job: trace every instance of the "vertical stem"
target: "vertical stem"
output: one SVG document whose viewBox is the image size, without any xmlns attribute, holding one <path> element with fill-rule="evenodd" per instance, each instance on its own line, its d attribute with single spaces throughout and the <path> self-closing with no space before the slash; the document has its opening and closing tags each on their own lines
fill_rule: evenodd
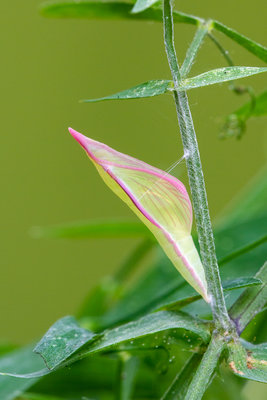
<svg viewBox="0 0 267 400">
<path fill-rule="evenodd" d="M 202 354 L 195 353 L 189 360 L 184 367 L 176 376 L 173 381 L 171 385 L 161 398 L 161 400 L 184 400 L 185 396 L 192 381 L 194 375 L 200 363 L 202 358 Z"/>
<path fill-rule="evenodd" d="M 219 358 L 224 348 L 225 344 L 224 339 L 214 336 L 212 338 L 207 350 L 204 355 L 202 359 L 201 363 L 195 373 L 191 383 L 184 399 L 185 400 L 201 400 L 209 384 L 212 377 L 214 371 L 218 363 Z"/>
<path fill-rule="evenodd" d="M 196 221 L 197 229 L 202 260 L 204 266 L 211 306 L 214 318 L 217 328 L 222 328 L 225 330 L 231 330 L 232 325 L 226 309 L 215 250 L 215 246 L 209 212 L 204 179 L 196 135 L 186 92 L 175 90 L 174 96 L 182 140 L 185 154 L 189 154 L 186 160 L 193 205 Z M 164 39 L 166 51 L 175 87 L 178 87 L 181 77 L 175 49 L 174 42 L 172 7 L 169 0 L 164 0 L 163 9 Z"/>
</svg>

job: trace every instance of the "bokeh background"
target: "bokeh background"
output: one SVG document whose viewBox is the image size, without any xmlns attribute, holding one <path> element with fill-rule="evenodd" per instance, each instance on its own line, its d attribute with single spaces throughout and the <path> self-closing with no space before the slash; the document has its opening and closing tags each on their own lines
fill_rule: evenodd
<svg viewBox="0 0 267 400">
<path fill-rule="evenodd" d="M 71 126 L 89 136 L 165 170 L 183 154 L 171 94 L 150 99 L 80 105 L 79 99 L 97 97 L 130 87 L 150 79 L 170 78 L 164 50 L 161 23 L 119 21 L 51 20 L 41 17 L 38 10 L 39 0 L 13 0 L 8 2 L 0 1 L 0 28 L 1 60 L 0 65 L 1 139 L 1 221 L 0 338 L 19 343 L 23 343 L 41 335 L 56 319 L 74 312 L 88 291 L 100 278 L 116 269 L 136 243 L 134 239 L 75 241 L 33 238 L 29 233 L 32 226 L 45 226 L 94 218 L 117 217 L 135 218 L 123 203 L 118 200 L 104 185 L 83 152 L 67 132 L 67 127 Z M 218 134 L 226 115 L 245 103 L 248 97 L 238 97 L 229 91 L 228 85 L 216 86 L 190 91 L 190 102 L 198 135 L 211 211 L 213 220 L 240 189 L 265 165 L 267 152 L 266 119 L 251 120 L 243 140 L 218 140 Z M 176 1 L 180 10 L 208 18 L 215 18 L 263 44 L 266 38 L 266 5 L 264 0 L 257 0 L 256 5 L 247 0 L 201 1 Z M 225 61 L 210 41 L 206 41 L 192 70 L 192 75 L 225 65 Z M 230 52 L 235 62 L 240 65 L 262 66 L 262 62 L 226 38 L 217 35 Z M 194 32 L 193 26 L 176 25 L 176 42 L 179 59 L 183 58 Z M 267 84 L 266 76 L 260 75 L 239 83 L 252 84 L 258 94 Z M 186 182 L 185 164 L 181 163 L 172 173 Z"/>
</svg>

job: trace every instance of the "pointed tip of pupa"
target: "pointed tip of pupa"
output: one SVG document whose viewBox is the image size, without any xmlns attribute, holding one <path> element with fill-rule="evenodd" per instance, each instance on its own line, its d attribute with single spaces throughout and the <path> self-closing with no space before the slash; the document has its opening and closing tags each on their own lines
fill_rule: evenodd
<svg viewBox="0 0 267 400">
<path fill-rule="evenodd" d="M 70 127 L 68 128 L 69 132 L 76 141 L 86 150 L 87 150 L 86 142 L 90 139 L 88 138 L 82 134 Z"/>
</svg>

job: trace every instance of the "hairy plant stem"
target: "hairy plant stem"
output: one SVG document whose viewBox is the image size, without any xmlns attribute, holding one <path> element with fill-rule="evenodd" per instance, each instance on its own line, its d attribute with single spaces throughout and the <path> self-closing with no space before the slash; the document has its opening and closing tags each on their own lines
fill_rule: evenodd
<svg viewBox="0 0 267 400">
<path fill-rule="evenodd" d="M 209 212 L 206 192 L 198 145 L 186 92 L 175 90 L 174 95 L 175 102 L 183 145 L 185 154 L 187 155 L 186 160 L 193 205 L 196 221 L 200 250 L 205 272 L 212 311 L 217 329 L 222 329 L 228 332 L 232 330 L 232 324 L 228 315 L 223 294 L 218 265 L 216 256 L 214 240 Z M 166 52 L 172 75 L 175 87 L 178 87 L 181 77 L 178 62 L 174 45 L 174 39 L 172 6 L 170 0 L 164 0 L 163 6 L 164 39 Z"/>
<path fill-rule="evenodd" d="M 218 363 L 221 354 L 224 349 L 225 345 L 224 338 L 218 337 L 214 334 L 206 351 L 202 359 L 200 364 L 193 377 L 192 381 L 184 398 L 184 400 L 200 400 L 203 396 L 211 380 L 214 371 Z"/>
<path fill-rule="evenodd" d="M 200 23 L 192 42 L 187 51 L 186 56 L 182 65 L 180 69 L 180 73 L 181 77 L 186 77 L 190 71 L 194 62 L 196 56 L 203 42 L 211 27 L 211 25 L 208 21 L 204 23 Z"/>
</svg>

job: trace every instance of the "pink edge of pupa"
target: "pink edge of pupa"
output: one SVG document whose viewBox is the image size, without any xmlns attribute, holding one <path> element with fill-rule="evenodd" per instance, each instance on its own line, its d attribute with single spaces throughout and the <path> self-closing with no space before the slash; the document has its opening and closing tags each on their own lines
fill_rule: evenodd
<svg viewBox="0 0 267 400">
<path fill-rule="evenodd" d="M 104 167 L 89 149 L 88 146 L 91 143 L 96 143 L 106 148 L 110 149 L 111 152 L 115 150 L 106 145 L 102 143 L 89 138 L 86 136 L 69 127 L 69 132 L 73 137 L 84 149 L 91 158 L 98 164 Z M 124 191 L 133 202 L 137 208 L 144 216 L 146 218 L 154 225 L 158 227 L 164 234 L 168 241 L 175 247 L 173 241 L 165 230 L 154 221 L 151 217 L 135 199 L 124 186 L 122 182 L 118 182 L 116 177 L 113 176 L 110 172 L 106 171 L 112 178 Z M 203 284 L 196 275 L 190 264 L 189 264 L 185 258 L 184 263 L 190 272 L 195 278 L 201 288 L 204 289 L 205 296 L 205 300 L 210 303 L 210 299 L 207 293 Z M 184 185 L 180 181 L 168 174 L 172 178 L 176 181 L 176 180 L 184 187 Z M 179 254 L 176 255 L 181 256 L 180 251 L 176 248 L 175 252 Z M 178 190 L 176 182 L 171 182 Z M 141 161 L 140 161 L 141 164 L 147 164 Z M 147 163 L 148 169 L 149 173 L 149 166 Z M 188 197 L 190 203 L 190 207 L 191 205 L 190 199 Z M 191 217 L 192 215 L 192 208 L 191 211 Z M 163 177 L 166 179 L 166 176 Z M 186 189 L 184 188 L 186 192 L 187 193 Z M 153 171 L 150 172 L 153 173 Z"/>
</svg>

